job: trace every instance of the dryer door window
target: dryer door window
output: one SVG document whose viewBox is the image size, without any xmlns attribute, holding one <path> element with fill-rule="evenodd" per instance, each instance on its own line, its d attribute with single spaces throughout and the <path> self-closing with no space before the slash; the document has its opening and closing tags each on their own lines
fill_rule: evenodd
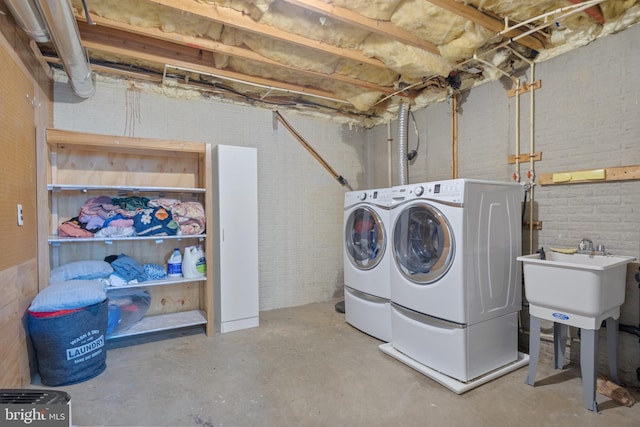
<svg viewBox="0 0 640 427">
<path fill-rule="evenodd" d="M 449 224 L 441 212 L 433 206 L 423 203 L 411 205 L 400 212 L 395 224 L 393 247 L 395 261 L 401 273 L 408 279 L 417 284 L 429 284 L 435 282 L 448 271 L 453 261 L 455 240 Z"/>
<path fill-rule="evenodd" d="M 346 252 L 351 263 L 356 267 L 362 270 L 368 270 L 376 266 L 383 257 L 385 249 L 385 233 L 384 226 L 379 216 L 373 209 L 366 207 L 356 208 L 349 216 L 345 228 L 345 234 Z"/>
</svg>

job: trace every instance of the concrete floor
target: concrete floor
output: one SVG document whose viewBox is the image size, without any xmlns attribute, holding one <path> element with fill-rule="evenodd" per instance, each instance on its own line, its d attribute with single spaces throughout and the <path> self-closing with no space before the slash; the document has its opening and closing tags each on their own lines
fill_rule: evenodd
<svg viewBox="0 0 640 427">
<path fill-rule="evenodd" d="M 539 366 L 535 388 L 524 384 L 527 368 L 522 368 L 461 395 L 456 394 L 378 350 L 379 341 L 349 326 L 334 308 L 336 301 L 262 312 L 258 328 L 207 337 L 202 333 L 179 334 L 159 340 L 112 348 L 107 352 L 107 370 L 99 376 L 83 383 L 59 388 L 72 396 L 73 425 L 84 426 L 443 426 L 636 426 L 640 417 L 640 403 L 630 408 L 598 395 L 600 413 L 596 414 L 584 408 L 579 368 L 573 367 L 557 372 L 545 359 Z"/>
</svg>

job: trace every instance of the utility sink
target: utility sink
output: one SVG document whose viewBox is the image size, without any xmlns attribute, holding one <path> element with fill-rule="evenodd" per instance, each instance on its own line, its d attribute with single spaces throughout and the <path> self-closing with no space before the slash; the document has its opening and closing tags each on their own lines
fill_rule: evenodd
<svg viewBox="0 0 640 427">
<path fill-rule="evenodd" d="M 548 251 L 545 260 L 541 260 L 539 253 L 516 258 L 524 264 L 525 294 L 530 306 L 530 314 L 539 318 L 587 329 L 599 329 L 602 321 L 610 317 L 619 318 L 619 310 L 625 299 L 626 277 L 627 264 L 634 261 L 635 257 L 605 255 L 567 254 Z"/>
</svg>

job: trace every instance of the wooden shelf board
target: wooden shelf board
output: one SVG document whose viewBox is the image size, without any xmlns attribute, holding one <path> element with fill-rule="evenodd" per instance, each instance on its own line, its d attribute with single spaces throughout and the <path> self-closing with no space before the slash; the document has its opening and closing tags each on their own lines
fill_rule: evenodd
<svg viewBox="0 0 640 427">
<path fill-rule="evenodd" d="M 134 150 L 153 152 L 162 152 L 185 153 L 189 152 L 203 154 L 206 152 L 206 144 L 203 143 L 131 137 L 107 135 L 95 134 L 57 129 L 49 128 L 46 131 L 47 144 L 59 144 L 76 145 L 94 148 L 101 151 Z"/>
<path fill-rule="evenodd" d="M 92 185 L 64 184 L 48 184 L 47 189 L 51 191 L 109 191 L 144 192 L 173 193 L 205 193 L 207 189 L 203 188 L 162 187 L 144 186 L 114 186 Z"/>
<path fill-rule="evenodd" d="M 135 236 L 118 238 L 88 237 L 69 237 L 49 236 L 48 241 L 50 245 L 55 244 L 66 243 L 89 242 L 93 243 L 98 242 L 105 242 L 105 244 L 118 241 L 131 241 L 154 240 L 160 243 L 165 240 L 197 239 L 202 240 L 206 239 L 206 234 L 201 234 L 197 235 L 186 235 L 164 236 Z"/>
<path fill-rule="evenodd" d="M 137 323 L 128 329 L 120 333 L 109 335 L 106 340 L 135 336 L 155 332 L 167 331 L 179 328 L 201 325 L 205 325 L 207 322 L 205 312 L 198 310 L 158 315 L 144 317 Z"/>
<path fill-rule="evenodd" d="M 205 281 L 207 277 L 193 278 L 176 278 L 168 277 L 170 278 L 159 280 L 153 280 L 119 286 L 111 286 L 106 288 L 106 292 L 108 292 L 120 289 L 137 288 L 155 286 L 167 286 L 192 282 L 198 282 Z"/>
</svg>

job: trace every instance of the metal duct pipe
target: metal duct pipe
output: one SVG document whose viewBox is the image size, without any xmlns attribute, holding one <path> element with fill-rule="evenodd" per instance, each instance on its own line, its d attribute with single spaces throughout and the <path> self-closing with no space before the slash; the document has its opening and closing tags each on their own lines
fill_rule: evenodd
<svg viewBox="0 0 640 427">
<path fill-rule="evenodd" d="M 47 26 L 39 12 L 35 4 L 34 0 L 4 0 L 7 7 L 13 16 L 19 27 L 32 39 L 39 43 L 46 43 L 50 41 L 50 35 Z"/>
<path fill-rule="evenodd" d="M 404 185 L 408 184 L 407 173 L 408 166 L 407 157 L 407 112 L 408 106 L 403 102 L 400 106 L 398 125 L 398 155 L 399 177 L 399 181 L 398 185 Z"/>
<path fill-rule="evenodd" d="M 68 76 L 71 87 L 78 96 L 85 98 L 91 97 L 95 92 L 95 87 L 90 66 L 85 56 L 71 3 L 67 0 L 35 0 L 42 16 L 48 27 L 51 38 Z"/>
</svg>

